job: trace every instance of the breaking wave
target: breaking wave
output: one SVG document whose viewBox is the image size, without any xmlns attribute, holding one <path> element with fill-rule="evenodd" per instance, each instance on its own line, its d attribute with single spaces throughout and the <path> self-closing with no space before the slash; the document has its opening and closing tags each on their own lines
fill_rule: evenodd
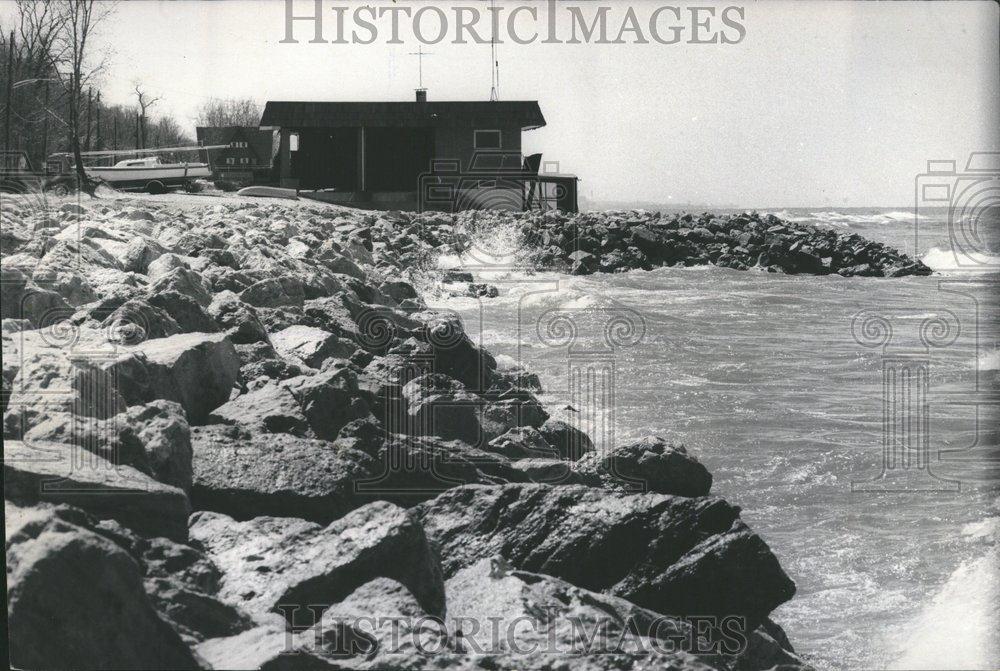
<svg viewBox="0 0 1000 671">
<path fill-rule="evenodd" d="M 985 542 L 990 546 L 984 555 L 960 563 L 931 601 L 924 606 L 910 625 L 904 629 L 911 634 L 904 638 L 903 645 L 891 669 L 994 669 L 1000 667 L 1000 641 L 995 633 L 1000 630 L 1000 548 L 997 544 L 1000 527 L 1000 518 L 992 517 L 980 522 L 966 525 L 962 530 L 964 538 L 971 542 Z"/>
<path fill-rule="evenodd" d="M 961 254 L 949 249 L 943 249 L 939 247 L 932 247 L 922 258 L 923 263 L 936 272 L 949 273 L 989 274 L 1000 271 L 1000 256 L 986 254 L 979 252 L 972 252 L 965 254 Z"/>
<path fill-rule="evenodd" d="M 915 219 L 922 220 L 927 217 L 912 212 L 900 211 L 861 213 L 856 212 L 850 213 L 836 211 L 794 212 L 786 210 L 771 213 L 778 217 L 792 222 L 847 227 L 854 225 L 874 225 L 883 224 L 912 223 Z"/>
</svg>

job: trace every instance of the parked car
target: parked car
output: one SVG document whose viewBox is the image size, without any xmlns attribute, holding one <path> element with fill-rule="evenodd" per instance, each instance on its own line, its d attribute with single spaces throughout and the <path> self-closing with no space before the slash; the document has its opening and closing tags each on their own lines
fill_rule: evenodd
<svg viewBox="0 0 1000 671">
<path fill-rule="evenodd" d="M 15 193 L 39 192 L 43 190 L 46 184 L 47 177 L 45 173 L 35 171 L 26 152 L 15 150 L 2 150 L 0 154 L 0 192 Z"/>
</svg>

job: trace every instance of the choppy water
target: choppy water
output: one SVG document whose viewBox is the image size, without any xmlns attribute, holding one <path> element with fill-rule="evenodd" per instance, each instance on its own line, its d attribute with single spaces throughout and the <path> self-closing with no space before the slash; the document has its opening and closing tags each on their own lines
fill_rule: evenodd
<svg viewBox="0 0 1000 671">
<path fill-rule="evenodd" d="M 784 211 L 779 216 L 855 231 L 915 253 L 946 274 L 898 279 L 789 276 L 715 268 L 685 268 L 579 278 L 494 268 L 480 275 L 501 288 L 502 296 L 493 300 L 441 299 L 438 304 L 462 313 L 468 330 L 508 364 L 519 362 L 540 375 L 553 407 L 575 404 L 589 429 L 615 443 L 652 432 L 682 440 L 715 475 L 714 492 L 742 506 L 744 519 L 766 539 L 798 586 L 798 595 L 773 613 L 799 651 L 820 668 L 997 668 L 1000 664 L 1000 560 L 997 553 L 1000 465 L 997 419 L 1000 396 L 996 275 L 954 271 L 963 265 L 950 252 L 949 228 L 943 218 L 922 218 L 919 236 L 914 236 L 912 214 L 887 210 L 820 212 Z M 927 361 L 930 459 L 941 489 L 960 483 L 960 491 L 921 491 L 861 492 L 851 485 L 876 478 L 883 466 L 883 358 L 897 353 Z M 571 369 L 613 367 L 612 380 L 592 408 L 572 392 Z M 855 315 L 867 309 L 886 316 L 893 330 L 889 350 L 861 345 L 854 335 L 875 337 Z M 926 348 L 919 338 L 922 325 L 926 336 L 947 345 Z M 576 342 L 567 344 L 568 328 L 576 328 Z M 978 261 L 991 262 L 988 248 Z"/>
</svg>

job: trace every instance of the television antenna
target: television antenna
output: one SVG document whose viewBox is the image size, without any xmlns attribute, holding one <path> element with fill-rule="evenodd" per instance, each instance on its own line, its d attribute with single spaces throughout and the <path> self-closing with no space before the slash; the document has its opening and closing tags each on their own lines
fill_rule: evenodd
<svg viewBox="0 0 1000 671">
<path fill-rule="evenodd" d="M 491 84 L 490 101 L 499 101 L 499 64 L 497 56 L 497 15 L 495 5 L 495 0 L 490 0 L 491 22 Z"/>
<path fill-rule="evenodd" d="M 423 90 L 422 75 L 422 60 L 424 56 L 434 55 L 432 52 L 422 52 L 422 45 L 418 47 L 418 52 L 409 52 L 408 56 L 409 55 L 413 55 L 418 57 L 418 76 L 419 88 Z"/>
</svg>

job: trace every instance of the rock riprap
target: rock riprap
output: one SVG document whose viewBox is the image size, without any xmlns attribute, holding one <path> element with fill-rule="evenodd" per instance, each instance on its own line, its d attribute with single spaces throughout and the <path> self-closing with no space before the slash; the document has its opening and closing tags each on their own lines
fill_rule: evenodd
<svg viewBox="0 0 1000 671">
<path fill-rule="evenodd" d="M 471 251 L 479 231 L 508 226 L 526 262 L 583 273 L 695 263 L 849 275 L 922 273 L 926 269 L 879 244 L 755 215 L 678 217 L 642 213 L 547 214 L 365 212 L 316 203 L 166 195 L 163 199 L 119 197 L 35 208 L 15 197 L 3 199 L 3 411 L 8 610 L 13 664 L 27 668 L 184 668 L 617 669 L 665 668 L 740 671 L 803 667 L 770 615 L 795 589 L 765 542 L 740 520 L 738 508 L 710 494 L 711 476 L 691 450 L 656 436 L 600 450 L 573 421 L 549 417 L 537 375 L 494 359 L 451 312 L 429 308 L 422 296 L 436 290 L 487 299 L 497 294 L 464 270 L 438 271 L 438 257 Z M 648 646 L 674 635 L 691 638 L 695 616 L 715 618 L 709 647 L 724 640 L 724 618 L 739 618 L 745 628 L 742 649 L 704 652 Z M 549 641 L 569 650 L 585 642 L 573 622 L 619 634 L 639 624 L 638 638 L 621 650 L 525 656 L 517 648 Z M 510 640 L 491 639 L 489 618 L 513 628 Z M 397 629 L 365 626 L 373 618 L 396 618 Z M 532 631 L 519 624 L 527 617 L 541 618 Z"/>
</svg>

